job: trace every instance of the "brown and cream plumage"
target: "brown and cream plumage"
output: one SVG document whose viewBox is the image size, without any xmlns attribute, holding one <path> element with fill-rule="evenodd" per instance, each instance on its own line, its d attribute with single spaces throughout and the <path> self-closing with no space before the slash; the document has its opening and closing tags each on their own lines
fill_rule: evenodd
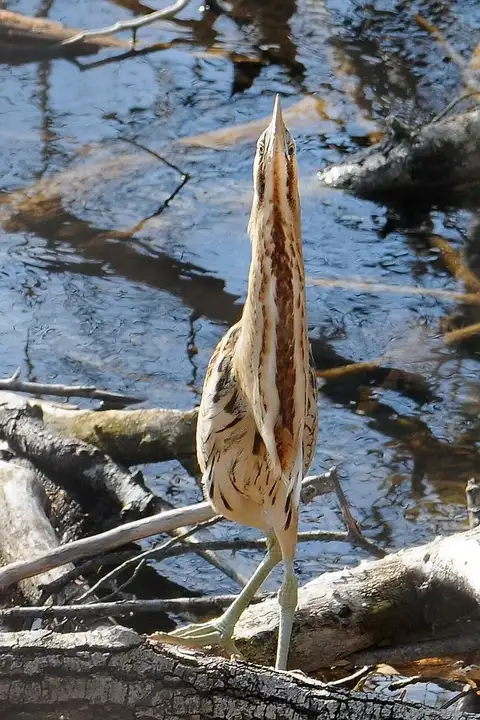
<svg viewBox="0 0 480 720">
<path fill-rule="evenodd" d="M 232 637 L 235 623 L 275 565 L 282 559 L 286 576 L 279 592 L 280 622 L 276 667 L 285 670 L 297 595 L 297 587 L 293 567 L 298 528 L 298 509 L 301 479 L 312 459 L 317 434 L 317 400 L 316 375 L 310 364 L 296 156 L 294 142 L 284 124 L 278 95 L 271 122 L 258 141 L 254 167 L 254 197 L 249 226 L 252 250 L 247 296 L 241 320 L 226 333 L 214 352 L 207 371 L 199 412 L 197 432 L 197 451 L 205 494 L 217 512 L 232 520 L 262 530 L 270 540 L 268 554 L 235 602 L 215 621 L 178 630 L 168 635 L 169 641 L 192 645 L 221 645 L 233 649 Z"/>
</svg>

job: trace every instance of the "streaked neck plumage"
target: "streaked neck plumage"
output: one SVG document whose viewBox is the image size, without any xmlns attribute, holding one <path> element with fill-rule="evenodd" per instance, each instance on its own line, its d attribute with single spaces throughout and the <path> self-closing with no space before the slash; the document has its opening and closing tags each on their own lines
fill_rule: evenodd
<svg viewBox="0 0 480 720">
<path fill-rule="evenodd" d="M 241 331 L 235 355 L 235 363 L 240 383 L 252 410 L 258 430 L 266 446 L 271 465 L 283 475 L 298 472 L 298 466 L 302 467 L 302 442 L 306 405 L 309 360 L 305 292 L 305 278 L 302 248 L 297 169 L 294 143 L 283 121 L 278 95 L 272 121 L 259 140 L 254 165 L 254 196 L 249 228 L 252 245 L 252 257 L 248 285 L 248 292 L 241 323 Z"/>
</svg>

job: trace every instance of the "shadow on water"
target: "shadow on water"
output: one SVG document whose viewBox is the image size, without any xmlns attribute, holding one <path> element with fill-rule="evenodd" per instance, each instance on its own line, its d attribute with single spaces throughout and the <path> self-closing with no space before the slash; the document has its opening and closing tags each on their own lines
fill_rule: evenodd
<svg viewBox="0 0 480 720">
<path fill-rule="evenodd" d="M 3 376 L 23 362 L 29 376 L 99 384 L 148 396 L 150 404 L 186 408 L 197 402 L 208 358 L 225 329 L 239 317 L 245 291 L 250 249 L 245 230 L 249 211 L 254 140 L 212 148 L 173 144 L 177 139 L 256 120 L 269 114 L 274 92 L 282 93 L 287 107 L 314 93 L 324 109 L 316 118 L 298 116 L 291 128 L 297 140 L 300 169 L 306 267 L 309 278 L 339 281 L 336 286 L 310 284 L 308 292 L 310 335 L 319 370 L 359 361 L 377 360 L 373 370 L 322 382 L 320 401 L 321 430 L 314 470 L 341 462 L 348 496 L 367 534 L 389 547 L 417 543 L 465 526 L 464 480 L 479 471 L 479 428 L 478 335 L 458 344 L 445 344 L 444 332 L 479 321 L 478 308 L 435 294 L 415 295 L 410 289 L 463 291 L 463 285 L 432 238 L 441 237 L 469 269 L 480 277 L 478 200 L 463 193 L 442 205 L 437 202 L 391 206 L 321 189 L 316 180 L 316 170 L 378 137 L 390 112 L 414 122 L 425 122 L 461 91 L 462 73 L 443 46 L 418 21 L 418 14 L 448 34 L 449 43 L 470 63 L 480 20 L 479 5 L 464 0 L 442 3 L 421 1 L 373 3 L 233 0 L 231 13 L 199 12 L 193 3 L 178 20 L 142 29 L 138 53 L 105 52 L 76 64 L 62 58 L 0 65 L 1 166 L 0 231 L 2 235 L 0 289 Z M 53 0 L 35 5 L 34 12 L 79 28 L 101 26 L 155 9 L 133 0 L 75 3 Z M 109 174 L 93 163 L 91 176 L 72 182 L 69 168 L 112 147 L 115 155 L 125 135 L 176 163 L 190 178 L 171 199 L 171 169 L 159 163 L 120 166 Z M 298 568 L 304 581 L 327 567 L 357 561 L 358 554 L 339 545 L 307 545 L 299 549 Z M 164 567 L 200 591 L 226 589 L 225 581 L 199 560 L 189 558 Z M 302 515 L 303 528 L 340 526 L 336 504 L 328 498 L 309 506 Z M 159 477 L 153 480 L 160 493 L 181 487 L 180 501 L 195 501 L 198 489 L 172 468 Z M 6 8 L 32 14 L 31 2 L 4 2 Z M 360 280 L 375 283 L 371 289 L 357 287 Z M 388 286 L 402 286 L 405 292 L 388 292 Z M 131 147 L 134 159 L 143 151 Z"/>
</svg>

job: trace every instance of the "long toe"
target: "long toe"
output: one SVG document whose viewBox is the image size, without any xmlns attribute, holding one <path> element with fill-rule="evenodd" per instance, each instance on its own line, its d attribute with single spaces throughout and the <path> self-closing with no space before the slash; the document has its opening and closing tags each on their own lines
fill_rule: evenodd
<svg viewBox="0 0 480 720">
<path fill-rule="evenodd" d="M 208 646 L 225 648 L 229 652 L 234 647 L 232 639 L 233 628 L 225 627 L 220 621 L 211 621 L 211 622 L 199 624 L 191 624 L 167 634 L 163 633 L 155 633 L 149 637 L 155 642 L 162 642 L 192 647 L 203 647 Z"/>
</svg>

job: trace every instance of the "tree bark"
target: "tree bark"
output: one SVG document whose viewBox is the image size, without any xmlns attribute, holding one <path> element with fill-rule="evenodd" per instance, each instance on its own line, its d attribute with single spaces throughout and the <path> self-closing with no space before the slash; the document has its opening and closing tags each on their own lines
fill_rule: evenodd
<svg viewBox="0 0 480 720">
<path fill-rule="evenodd" d="M 216 718 L 245 718 L 296 720 L 319 718 L 342 720 L 380 720 L 387 717 L 393 720 L 467 720 L 476 716 L 433 710 L 413 703 L 397 701 L 386 696 L 327 689 L 314 680 L 251 665 L 166 648 L 156 652 L 131 631 L 119 627 L 101 631 L 61 635 L 42 631 L 26 633 L 0 633 L 0 717 L 4 720 L 57 720 L 62 716 L 71 720 L 148 720 L 212 720 Z"/>
<path fill-rule="evenodd" d="M 417 130 L 406 130 L 400 135 L 395 133 L 383 142 L 365 151 L 348 158 L 342 163 L 327 167 L 318 174 L 323 183 L 331 187 L 344 189 L 363 196 L 375 196 L 394 191 L 433 187 L 445 187 L 478 180 L 480 172 L 480 110 L 474 110 L 425 125 Z"/>
</svg>

